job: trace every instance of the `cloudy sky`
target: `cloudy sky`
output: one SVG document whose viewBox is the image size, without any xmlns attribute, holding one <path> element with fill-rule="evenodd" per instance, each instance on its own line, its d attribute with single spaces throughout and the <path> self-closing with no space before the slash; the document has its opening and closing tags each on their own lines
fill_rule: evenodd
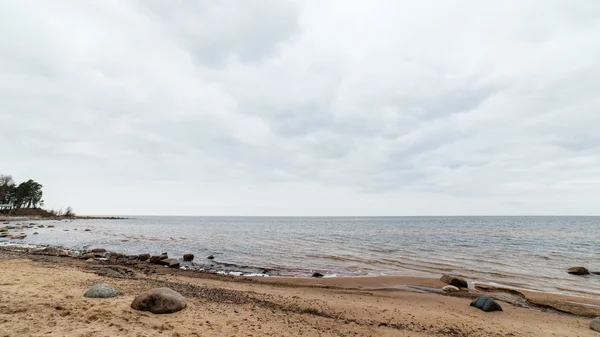
<svg viewBox="0 0 600 337">
<path fill-rule="evenodd" d="M 6 1 L 0 1 L 0 173 L 11 174 L 17 181 L 33 178 L 44 184 L 44 195 L 48 208 L 71 206 L 80 214 L 251 215 L 445 215 L 482 214 L 600 214 L 600 2 L 595 0 L 457 1 L 246 0 L 202 1 Z"/>
</svg>

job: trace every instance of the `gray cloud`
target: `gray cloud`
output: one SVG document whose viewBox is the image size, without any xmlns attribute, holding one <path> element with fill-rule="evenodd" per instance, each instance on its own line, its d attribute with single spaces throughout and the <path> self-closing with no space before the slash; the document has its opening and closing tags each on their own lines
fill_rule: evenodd
<svg viewBox="0 0 600 337">
<path fill-rule="evenodd" d="M 99 3 L 12 1 L 0 2 L 0 173 L 11 173 L 20 180 L 35 178 L 44 183 L 49 207 L 71 206 L 83 213 L 160 214 L 381 214 L 597 214 L 600 158 L 599 117 L 600 44 L 595 43 L 600 33 L 600 6 L 592 1 L 572 7 L 558 1 L 532 1 L 516 4 L 480 1 L 454 3 L 394 1 L 259 1 L 250 3 L 235 0 L 216 2 L 108 1 Z"/>
</svg>

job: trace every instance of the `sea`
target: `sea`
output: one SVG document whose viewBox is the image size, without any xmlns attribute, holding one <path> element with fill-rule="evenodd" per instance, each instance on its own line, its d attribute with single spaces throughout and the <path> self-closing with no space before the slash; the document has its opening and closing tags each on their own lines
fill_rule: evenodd
<svg viewBox="0 0 600 337">
<path fill-rule="evenodd" d="M 482 283 L 515 288 L 587 297 L 600 297 L 600 275 L 578 276 L 568 274 L 567 269 L 572 266 L 584 266 L 593 271 L 600 271 L 600 217 L 575 216 L 571 217 L 540 216 L 536 217 L 336 217 L 251 217 L 131 216 L 125 219 L 89 220 L 32 221 L 37 224 L 54 224 L 55 228 L 36 228 L 20 230 L 28 236 L 18 244 L 38 246 L 52 245 L 81 251 L 98 247 L 126 254 L 158 254 L 166 252 L 172 257 L 180 257 L 184 254 L 195 254 L 195 259 L 190 268 L 234 274 L 276 276 L 309 277 L 316 271 L 328 277 L 383 276 L 406 276 L 439 277 L 443 274 L 452 274 Z M 0 245 L 15 244 L 15 240 L 0 240 Z M 206 259 L 212 255 L 214 260 Z"/>
</svg>

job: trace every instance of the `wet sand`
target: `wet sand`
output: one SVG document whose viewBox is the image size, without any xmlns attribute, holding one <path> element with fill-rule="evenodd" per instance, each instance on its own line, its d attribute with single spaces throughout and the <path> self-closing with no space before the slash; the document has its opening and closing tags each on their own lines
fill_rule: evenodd
<svg viewBox="0 0 600 337">
<path fill-rule="evenodd" d="M 438 289 L 444 284 L 434 279 L 404 278 L 339 278 L 335 279 L 277 278 L 251 278 L 216 275 L 163 267 L 135 261 L 118 262 L 104 261 L 88 262 L 67 257 L 43 256 L 0 250 L 0 336 L 283 336 L 584 336 L 599 336 L 589 328 L 589 319 L 569 314 L 523 308 L 502 301 L 503 312 L 486 313 L 469 306 L 470 298 L 478 295 L 476 291 L 462 292 L 457 297 L 415 292 L 419 289 Z M 159 286 L 169 286 L 188 298 L 188 308 L 175 314 L 156 315 L 131 309 L 130 304 L 134 297 L 142 291 Z M 118 297 L 110 299 L 90 299 L 82 297 L 85 290 L 96 282 L 106 282 L 118 288 L 120 292 Z M 542 300 L 561 302 L 569 299 L 548 294 L 534 294 Z"/>
</svg>

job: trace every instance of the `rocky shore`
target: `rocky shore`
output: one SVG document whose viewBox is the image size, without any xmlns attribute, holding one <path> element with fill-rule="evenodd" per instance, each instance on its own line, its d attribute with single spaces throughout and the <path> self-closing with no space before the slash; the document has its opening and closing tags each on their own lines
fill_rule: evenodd
<svg viewBox="0 0 600 337">
<path fill-rule="evenodd" d="M 456 287 L 458 291 L 447 292 L 441 289 L 447 285 L 442 280 L 410 278 L 298 278 L 229 276 L 169 267 L 144 260 L 96 249 L 94 258 L 73 257 L 56 248 L 31 249 L 3 246 L 0 250 L 0 297 L 0 320 L 3 333 L 11 335 L 128 336 L 132 335 L 157 336 L 245 335 L 300 336 L 308 335 L 337 336 L 353 335 L 402 336 L 547 336 L 555 334 L 562 336 L 597 336 L 590 328 L 592 320 L 573 314 L 566 314 L 552 308 L 528 308 L 502 298 L 503 289 L 468 289 Z M 174 307 L 178 311 L 167 314 L 152 314 L 152 310 L 174 310 L 147 307 L 146 296 L 158 296 L 156 292 L 175 298 Z M 483 308 L 492 308 L 495 302 L 503 311 L 486 312 Z M 173 295 L 168 291 L 148 291 L 167 288 L 182 296 Z M 553 301 L 568 301 L 560 298 L 547 298 Z M 480 298 L 485 293 L 489 298 Z"/>
</svg>

